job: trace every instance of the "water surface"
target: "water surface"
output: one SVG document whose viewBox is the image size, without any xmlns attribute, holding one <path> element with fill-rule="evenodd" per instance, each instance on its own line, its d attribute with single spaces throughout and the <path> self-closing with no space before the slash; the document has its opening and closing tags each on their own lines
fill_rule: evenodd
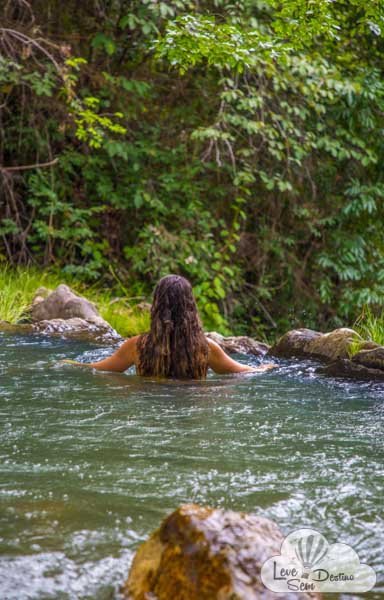
<svg viewBox="0 0 384 600">
<path fill-rule="evenodd" d="M 104 356 L 112 350 L 72 341 L 34 336 L 19 337 L 0 334 L 0 598 L 5 599 L 111 599 L 126 577 L 135 548 L 157 526 L 163 517 L 181 503 L 194 502 L 257 513 L 274 519 L 286 535 L 294 528 L 309 526 L 319 530 L 331 542 L 351 543 L 361 558 L 377 570 L 379 584 L 370 598 L 384 597 L 383 446 L 384 385 L 325 379 L 314 374 L 315 364 L 282 361 L 277 371 L 260 375 L 222 376 L 211 374 L 205 382 L 162 382 L 140 378 L 132 374 L 108 374 L 54 364 L 63 357 L 90 361 Z M 239 357 L 241 361 L 256 362 L 248 357 Z"/>
</svg>

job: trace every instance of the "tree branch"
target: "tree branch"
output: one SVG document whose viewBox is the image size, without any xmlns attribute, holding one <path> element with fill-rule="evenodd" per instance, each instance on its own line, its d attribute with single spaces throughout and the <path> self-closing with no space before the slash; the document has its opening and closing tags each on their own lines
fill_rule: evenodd
<svg viewBox="0 0 384 600">
<path fill-rule="evenodd" d="M 42 168 L 50 166 L 55 164 L 59 161 L 57 157 L 52 160 L 47 162 L 27 165 L 15 166 L 5 167 L 0 165 L 0 171 L 5 172 L 17 171 L 26 170 L 37 168 Z"/>
</svg>

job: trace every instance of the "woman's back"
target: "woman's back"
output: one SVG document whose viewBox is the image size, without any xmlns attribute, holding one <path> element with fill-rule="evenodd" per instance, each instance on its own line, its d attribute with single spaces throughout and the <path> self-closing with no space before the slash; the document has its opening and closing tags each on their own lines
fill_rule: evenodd
<svg viewBox="0 0 384 600">
<path fill-rule="evenodd" d="M 203 331 L 191 285 L 185 278 L 175 275 L 170 275 L 161 279 L 155 289 L 151 313 L 151 324 L 149 332 L 126 340 L 112 356 L 95 363 L 74 363 L 100 370 L 122 372 L 134 364 L 138 375 L 172 378 L 205 379 L 208 367 L 221 374 L 269 370 L 273 365 L 266 365 L 255 367 L 240 364 L 231 358 L 213 341 L 207 339 Z"/>
<path fill-rule="evenodd" d="M 208 343 L 202 328 L 191 286 L 187 280 L 177 275 L 170 275 L 161 279 L 156 287 L 151 310 L 151 327 L 149 333 L 140 336 L 137 343 L 138 360 L 137 369 L 138 374 L 155 376 L 200 379 L 205 378 L 208 367 Z"/>
</svg>

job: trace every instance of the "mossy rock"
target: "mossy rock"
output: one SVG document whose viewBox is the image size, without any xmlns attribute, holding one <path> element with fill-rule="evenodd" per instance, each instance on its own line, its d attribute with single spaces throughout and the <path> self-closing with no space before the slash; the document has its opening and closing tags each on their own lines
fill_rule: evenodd
<svg viewBox="0 0 384 600">
<path fill-rule="evenodd" d="M 270 350 L 269 354 L 280 357 L 291 357 L 314 358 L 328 362 L 348 358 L 351 346 L 355 341 L 364 341 L 357 332 L 349 328 L 339 328 L 327 333 L 323 333 L 307 329 L 300 329 L 289 331 L 278 340 Z"/>
</svg>

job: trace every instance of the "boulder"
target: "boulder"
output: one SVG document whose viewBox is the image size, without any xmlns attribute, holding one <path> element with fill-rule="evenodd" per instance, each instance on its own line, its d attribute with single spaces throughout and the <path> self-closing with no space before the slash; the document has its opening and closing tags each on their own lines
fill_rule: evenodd
<svg viewBox="0 0 384 600">
<path fill-rule="evenodd" d="M 269 351 L 270 355 L 285 357 L 302 357 L 313 358 L 328 361 L 334 361 L 338 359 L 348 358 L 350 346 L 353 341 L 358 340 L 363 341 L 360 335 L 352 329 L 346 328 L 340 328 L 325 334 L 308 329 L 301 329 L 290 331 L 283 335 Z"/>
<path fill-rule="evenodd" d="M 44 288 L 39 288 L 36 293 L 29 312 L 32 322 L 37 322 L 55 319 L 63 319 L 78 318 L 97 323 L 105 322 L 101 317 L 95 305 L 86 299 L 75 294 L 67 285 L 61 284 L 54 291 L 50 292 Z"/>
<path fill-rule="evenodd" d="M 260 575 L 262 564 L 273 555 L 279 554 L 283 536 L 276 524 L 265 518 L 243 513 L 203 507 L 192 504 L 182 506 L 165 519 L 158 530 L 153 533 L 148 540 L 140 546 L 134 558 L 128 578 L 122 589 L 123 596 L 128 600 L 172 600 L 245 600 L 300 599 L 319 598 L 319 595 L 302 593 L 277 594 L 265 588 L 262 583 Z"/>
<path fill-rule="evenodd" d="M 308 348 L 310 343 L 324 335 L 321 333 L 310 329 L 303 328 L 289 331 L 285 334 L 272 346 L 268 352 L 268 354 L 279 357 L 289 358 L 290 357 L 306 357 L 309 353 Z"/>
<path fill-rule="evenodd" d="M 339 359 L 327 365 L 316 368 L 316 373 L 329 376 L 336 377 L 351 378 L 357 380 L 384 381 L 384 370 L 368 367 L 358 363 L 353 360 L 345 359 Z"/>
<path fill-rule="evenodd" d="M 341 358 L 348 358 L 351 344 L 357 340 L 362 340 L 361 336 L 353 329 L 345 328 L 339 328 L 314 339 L 310 344 L 309 349 L 310 353 L 315 357 L 328 361 L 332 361 Z"/>
<path fill-rule="evenodd" d="M 362 340 L 359 344 L 359 350 L 372 350 L 376 348 L 382 347 L 381 345 L 375 342 L 368 340 Z"/>
<path fill-rule="evenodd" d="M 32 332 L 48 335 L 60 335 L 66 337 L 85 341 L 107 343 L 114 342 L 122 338 L 107 322 L 102 319 L 98 322 L 85 320 L 77 317 L 66 319 L 58 319 L 43 320 L 32 324 Z"/>
<path fill-rule="evenodd" d="M 28 334 L 33 332 L 32 325 L 30 324 L 14 324 L 4 320 L 0 320 L 0 332 L 12 334 L 20 334 L 18 335 Z"/>
<path fill-rule="evenodd" d="M 17 324 L 11 324 L 0 321 L 0 330 L 15 334 L 36 333 L 51 335 L 61 335 L 71 338 L 100 343 L 108 343 L 120 340 L 121 336 L 101 317 L 95 305 L 86 299 L 74 293 L 67 285 L 61 284 L 53 291 L 43 287 L 38 288 L 28 312 L 25 318 Z"/>
<path fill-rule="evenodd" d="M 382 346 L 376 345 L 376 347 L 369 349 L 362 349 L 353 356 L 352 359 L 353 362 L 364 366 L 368 368 L 376 369 L 380 369 L 384 371 L 384 347 Z"/>
<path fill-rule="evenodd" d="M 36 290 L 35 295 L 32 302 L 32 306 L 34 306 L 40 303 L 46 299 L 52 292 L 53 291 L 43 286 L 41 286 Z"/>
<path fill-rule="evenodd" d="M 255 356 L 263 356 L 267 353 L 269 346 L 252 338 L 245 336 L 235 336 L 225 337 L 216 332 L 210 332 L 205 335 L 209 338 L 216 342 L 223 350 L 229 353 L 234 353 L 251 354 Z"/>
</svg>

